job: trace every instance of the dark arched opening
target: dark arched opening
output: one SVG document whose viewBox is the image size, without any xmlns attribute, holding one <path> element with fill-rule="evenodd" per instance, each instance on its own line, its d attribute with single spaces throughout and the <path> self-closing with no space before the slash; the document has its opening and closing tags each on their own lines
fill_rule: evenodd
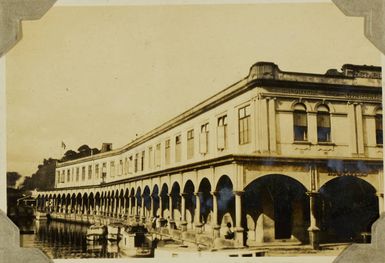
<svg viewBox="0 0 385 263">
<path fill-rule="evenodd" d="M 309 225 L 309 198 L 306 194 L 306 189 L 301 183 L 294 179 L 284 175 L 276 174 L 264 176 L 253 181 L 245 189 L 243 200 L 243 216 L 242 220 L 244 228 L 248 230 L 248 241 L 267 242 L 279 239 L 291 239 L 303 242 L 307 242 L 308 238 L 307 229 Z"/>
<path fill-rule="evenodd" d="M 319 193 L 318 212 L 319 210 L 319 226 L 321 229 L 321 237 L 324 242 L 341 242 L 352 241 L 357 242 L 362 241 L 361 233 L 366 232 L 371 232 L 371 226 L 379 215 L 379 204 L 375 188 L 367 182 L 359 178 L 351 176 L 344 176 L 333 179 L 320 188 Z"/>
</svg>

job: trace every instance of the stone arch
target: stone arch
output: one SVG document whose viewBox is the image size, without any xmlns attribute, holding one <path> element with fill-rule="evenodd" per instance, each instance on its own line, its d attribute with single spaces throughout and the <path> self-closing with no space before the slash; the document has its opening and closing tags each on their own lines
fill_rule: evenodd
<svg viewBox="0 0 385 263">
<path fill-rule="evenodd" d="M 196 199 L 194 195 L 195 189 L 194 183 L 190 180 L 187 180 L 184 184 L 183 192 L 185 200 L 186 218 L 187 223 L 189 228 L 191 228 L 194 220 L 196 203 Z"/>
<path fill-rule="evenodd" d="M 351 174 L 351 176 L 359 178 L 365 181 L 369 184 L 376 189 L 377 192 L 381 192 L 382 190 L 377 182 L 378 182 L 378 172 L 379 167 L 369 165 L 363 161 L 346 162 L 342 160 L 335 160 L 331 159 L 327 161 L 327 168 L 334 171 L 335 176 L 322 176 L 319 183 L 318 188 L 319 189 L 329 182 L 337 177 L 347 176 L 343 174 Z M 353 171 L 355 172 L 348 172 Z"/>
<path fill-rule="evenodd" d="M 298 99 L 294 100 L 291 104 L 290 108 L 293 112 L 295 109 L 296 105 L 303 105 L 305 107 L 305 111 L 308 112 L 314 111 L 313 110 L 313 108 L 312 108 L 310 103 L 306 100 L 302 99 Z"/>
<path fill-rule="evenodd" d="M 169 192 L 169 188 L 167 183 L 163 183 L 161 190 L 159 194 L 159 197 L 162 203 L 162 205 L 160 213 L 162 216 L 163 214 L 163 218 L 167 218 L 170 216 L 169 209 L 169 200 L 168 196 Z"/>
<path fill-rule="evenodd" d="M 379 216 L 379 203 L 375 187 L 363 179 L 351 176 L 342 176 L 334 178 L 326 183 L 319 189 L 318 208 L 317 210 L 318 214 L 321 240 L 325 242 L 358 242 L 362 241 L 362 232 L 370 232 L 373 223 Z"/>
<path fill-rule="evenodd" d="M 203 178 L 200 182 L 197 193 L 199 197 L 200 204 L 200 217 L 199 221 L 202 223 L 206 223 L 211 224 L 211 216 L 213 205 L 213 199 L 211 195 L 212 187 L 210 182 L 207 178 Z M 197 199 L 196 202 L 198 201 Z"/>
<path fill-rule="evenodd" d="M 314 104 L 314 111 L 318 111 L 318 108 L 323 105 L 327 107 L 329 111 L 330 114 L 334 114 L 335 112 L 335 108 L 333 104 L 329 101 L 319 101 Z"/>
<path fill-rule="evenodd" d="M 145 210 L 145 214 L 147 215 L 148 213 L 150 217 L 152 217 L 153 213 L 154 212 L 150 211 L 151 209 L 151 191 L 149 186 L 147 185 L 146 185 L 143 190 L 143 194 L 142 195 L 143 199 L 143 203 Z"/>
<path fill-rule="evenodd" d="M 307 231 L 309 224 L 309 200 L 306 187 L 299 181 L 286 175 L 278 174 L 268 174 L 254 180 L 245 187 L 242 202 L 243 211 L 242 216 L 242 225 L 247 231 L 248 244 L 265 242 L 269 242 L 282 239 L 300 241 L 306 243 L 308 238 Z"/>
<path fill-rule="evenodd" d="M 153 210 L 154 215 L 159 216 L 161 215 L 160 211 L 158 211 L 159 209 L 159 200 L 160 196 L 159 187 L 157 184 L 153 184 L 151 195 L 153 199 L 153 206 L 154 212 Z"/>
<path fill-rule="evenodd" d="M 88 209 L 88 213 L 90 214 L 94 214 L 95 208 L 95 196 L 93 192 L 91 191 L 89 194 L 88 199 L 88 203 L 87 205 Z"/>
<path fill-rule="evenodd" d="M 222 175 L 219 179 L 215 188 L 215 191 L 217 195 L 218 211 L 218 219 L 223 230 L 228 222 L 234 227 L 235 217 L 235 200 L 233 191 L 234 191 L 233 187 L 233 183 L 230 177 L 226 175 Z M 217 224 L 217 222 L 214 223 Z"/>
<path fill-rule="evenodd" d="M 80 192 L 78 192 L 76 196 L 76 213 L 81 213 L 81 206 L 82 200 L 82 196 Z"/>
<path fill-rule="evenodd" d="M 172 200 L 172 204 L 170 208 L 169 208 L 171 215 L 172 219 L 173 218 L 177 225 L 179 225 L 181 221 L 181 190 L 180 185 L 176 180 L 172 185 L 170 192 L 170 195 Z"/>
<path fill-rule="evenodd" d="M 89 203 L 89 197 L 87 193 L 85 192 L 84 191 L 82 198 L 82 205 L 81 210 L 82 214 L 88 214 L 89 208 L 88 201 Z"/>
<path fill-rule="evenodd" d="M 102 197 L 99 191 L 96 191 L 95 198 L 95 213 L 96 215 L 100 215 L 101 205 L 101 201 Z"/>
</svg>

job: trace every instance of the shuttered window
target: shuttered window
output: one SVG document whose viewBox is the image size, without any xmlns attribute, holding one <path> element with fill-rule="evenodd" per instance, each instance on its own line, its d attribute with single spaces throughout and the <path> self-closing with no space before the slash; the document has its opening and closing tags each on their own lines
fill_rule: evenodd
<svg viewBox="0 0 385 263">
<path fill-rule="evenodd" d="M 205 154 L 208 153 L 208 140 L 209 130 L 208 123 L 201 125 L 201 131 L 199 141 L 200 139 L 200 149 L 199 149 L 201 154 Z"/>
<path fill-rule="evenodd" d="M 217 135 L 217 146 L 218 150 L 222 150 L 227 148 L 227 115 L 225 115 L 218 118 Z"/>
<path fill-rule="evenodd" d="M 181 160 L 181 143 L 182 143 L 181 139 L 181 135 L 179 135 L 175 137 L 175 162 L 180 162 Z"/>
<path fill-rule="evenodd" d="M 193 158 L 194 154 L 194 130 L 192 129 L 187 132 L 187 159 L 189 159 Z"/>
<path fill-rule="evenodd" d="M 376 140 L 376 144 L 378 145 L 382 145 L 383 143 L 383 121 L 382 110 L 377 110 L 375 118 Z"/>
<path fill-rule="evenodd" d="M 246 144 L 250 142 L 250 105 L 247 105 L 247 106 L 240 108 L 238 112 L 239 126 L 239 144 Z"/>
<path fill-rule="evenodd" d="M 307 115 L 306 111 L 306 107 L 302 104 L 297 104 L 294 109 L 293 115 L 294 129 L 294 141 L 307 141 L 308 139 Z"/>
<path fill-rule="evenodd" d="M 318 142 L 330 142 L 331 140 L 331 126 L 329 108 L 325 105 L 320 105 L 317 109 L 317 134 Z"/>
</svg>

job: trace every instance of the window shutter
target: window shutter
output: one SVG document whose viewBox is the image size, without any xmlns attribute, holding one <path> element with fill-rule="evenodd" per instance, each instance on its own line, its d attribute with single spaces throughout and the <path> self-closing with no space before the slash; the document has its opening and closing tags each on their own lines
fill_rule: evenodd
<svg viewBox="0 0 385 263">
<path fill-rule="evenodd" d="M 200 153 L 202 154 L 206 154 L 207 152 L 207 134 L 206 132 L 202 132 L 201 134 L 200 132 Z"/>
<path fill-rule="evenodd" d="M 225 126 L 218 126 L 217 129 L 217 147 L 219 150 L 223 150 L 225 147 Z"/>
</svg>

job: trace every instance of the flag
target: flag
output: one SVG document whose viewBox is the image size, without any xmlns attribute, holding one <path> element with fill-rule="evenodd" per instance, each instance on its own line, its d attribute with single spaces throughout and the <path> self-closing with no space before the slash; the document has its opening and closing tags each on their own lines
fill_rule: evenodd
<svg viewBox="0 0 385 263">
<path fill-rule="evenodd" d="M 66 149 L 66 145 L 62 140 L 61 145 L 61 147 L 64 149 Z"/>
</svg>

